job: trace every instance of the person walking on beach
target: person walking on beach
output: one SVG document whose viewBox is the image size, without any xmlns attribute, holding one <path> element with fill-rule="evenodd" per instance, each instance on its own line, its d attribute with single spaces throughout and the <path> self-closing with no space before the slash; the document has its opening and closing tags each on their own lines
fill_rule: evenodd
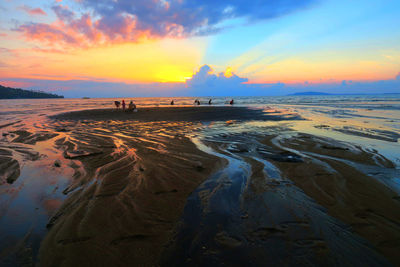
<svg viewBox="0 0 400 267">
<path fill-rule="evenodd" d="M 230 105 L 233 105 L 234 104 L 234 100 L 233 99 L 230 101 Z"/>
<path fill-rule="evenodd" d="M 212 99 L 209 99 L 209 100 L 208 104 L 211 105 L 212 103 Z"/>
<path fill-rule="evenodd" d="M 170 105 L 174 105 L 174 100 L 172 100 L 170 104 Z"/>
<path fill-rule="evenodd" d="M 114 101 L 114 103 L 116 107 L 117 111 L 118 110 L 120 106 L 120 102 L 118 101 Z"/>
<path fill-rule="evenodd" d="M 200 102 L 197 98 L 194 103 L 195 104 L 200 105 Z"/>
<path fill-rule="evenodd" d="M 126 105 L 124 100 L 122 100 L 122 110 L 125 111 Z"/>
</svg>

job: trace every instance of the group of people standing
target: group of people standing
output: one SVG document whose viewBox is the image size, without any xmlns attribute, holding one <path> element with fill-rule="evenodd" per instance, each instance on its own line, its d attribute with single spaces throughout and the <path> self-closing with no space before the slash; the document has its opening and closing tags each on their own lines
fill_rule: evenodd
<svg viewBox="0 0 400 267">
<path fill-rule="evenodd" d="M 122 100 L 122 103 L 118 101 L 114 101 L 114 103 L 117 109 L 119 109 L 121 105 L 122 106 L 122 110 L 125 111 L 129 111 L 134 112 L 132 111 L 137 111 L 136 106 L 137 105 L 132 102 L 134 101 L 130 101 L 129 105 L 128 103 L 128 107 L 126 110 L 126 105 L 125 100 Z"/>
<path fill-rule="evenodd" d="M 201 104 L 199 100 L 197 98 L 194 102 L 195 105 L 199 105 Z M 230 102 L 228 103 L 231 105 L 235 104 L 234 103 L 234 101 L 232 98 Z M 211 105 L 212 103 L 212 99 L 209 99 L 208 104 Z M 174 105 L 174 101 L 173 99 L 170 103 L 170 105 Z"/>
<path fill-rule="evenodd" d="M 122 110 L 125 111 L 129 111 L 134 112 L 132 111 L 137 111 L 136 106 L 136 104 L 132 101 L 128 104 L 128 108 L 126 108 L 126 105 L 125 100 L 122 100 L 122 104 L 120 101 L 114 101 L 114 103 L 116 107 L 117 111 L 122 105 Z M 195 105 L 199 105 L 201 104 L 199 100 L 197 98 L 194 102 Z M 232 98 L 229 103 L 231 105 L 235 104 L 234 103 L 234 101 Z M 212 99 L 209 99 L 208 104 L 211 105 L 212 105 Z M 174 100 L 171 100 L 170 105 L 174 105 Z"/>
</svg>

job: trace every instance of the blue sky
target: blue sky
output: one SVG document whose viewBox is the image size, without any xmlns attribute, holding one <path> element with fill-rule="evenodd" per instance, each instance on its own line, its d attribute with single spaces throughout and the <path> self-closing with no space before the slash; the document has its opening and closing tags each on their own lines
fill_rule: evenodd
<svg viewBox="0 0 400 267">
<path fill-rule="evenodd" d="M 71 97 L 81 97 L 83 93 L 92 97 L 127 94 L 131 96 L 162 95 L 231 95 L 277 95 L 300 91 L 316 91 L 350 93 L 364 92 L 371 93 L 400 93 L 399 81 L 396 77 L 400 70 L 400 1 L 353 1 L 291 0 L 269 1 L 201 1 L 159 0 L 152 2 L 143 0 L 131 1 L 86 0 L 36 1 L 7 1 L 0 2 L 0 84 L 18 87 L 57 91 Z M 206 67 L 208 71 L 201 82 L 195 75 Z"/>
</svg>

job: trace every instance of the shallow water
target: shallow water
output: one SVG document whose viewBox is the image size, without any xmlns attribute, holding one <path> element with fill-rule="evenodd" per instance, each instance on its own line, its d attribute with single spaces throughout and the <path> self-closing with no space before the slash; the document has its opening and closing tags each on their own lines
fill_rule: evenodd
<svg viewBox="0 0 400 267">
<path fill-rule="evenodd" d="M 166 147 L 169 138 L 179 135 L 191 137 L 201 151 L 226 159 L 229 164 L 199 186 L 189 198 L 182 219 L 183 228 L 178 230 L 172 255 L 184 255 L 177 263 L 171 255 L 165 256 L 165 261 L 183 265 L 188 259 L 213 263 L 220 261 L 244 262 L 251 256 L 255 265 L 266 260 L 279 264 L 283 258 L 289 263 L 318 264 L 327 260 L 332 265 L 340 265 L 342 257 L 356 261 L 362 257 L 365 264 L 374 265 L 387 264 L 380 254 L 375 252 L 369 242 L 350 231 L 349 226 L 331 215 L 277 168 L 276 160 L 310 159 L 327 168 L 326 160 L 334 159 L 355 168 L 400 194 L 400 99 L 398 95 L 382 95 L 378 96 L 327 96 L 247 97 L 235 98 L 235 105 L 263 109 L 266 113 L 279 116 L 296 113 L 307 120 L 197 123 L 144 122 L 139 125 L 112 121 L 105 126 L 100 122 L 82 121 L 73 126 L 89 132 L 88 137 L 110 138 L 114 155 L 126 153 L 130 159 L 135 157 L 135 150 L 128 142 L 139 142 L 158 153 L 168 154 Z M 83 175 L 83 169 L 78 158 L 88 151 L 78 151 L 66 158 L 54 140 L 66 137 L 73 143 L 85 143 L 85 139 L 73 140 L 65 125 L 56 125 L 47 116 L 63 112 L 86 109 L 113 108 L 113 99 L 52 99 L 48 100 L 0 100 L 0 156 L 16 159 L 20 167 L 20 173 L 13 183 L 3 182 L 0 187 L 0 263 L 5 266 L 37 261 L 37 255 L 41 241 L 47 232 L 46 226 L 71 191 L 79 189 L 79 185 L 70 186 L 78 172 Z M 321 155 L 312 151 L 299 151 L 294 141 L 299 133 L 335 140 L 354 153 L 369 152 L 374 155 L 376 164 L 362 163 L 329 155 Z M 264 192 L 256 193 L 250 185 L 252 180 L 252 167 L 258 164 L 262 166 Z M 132 98 L 139 107 L 168 106 L 172 98 Z M 273 141 L 275 146 L 294 153 L 277 159 L 275 154 L 270 154 L 270 147 L 259 142 L 264 136 L 277 136 Z M 192 106 L 195 98 L 174 98 L 175 106 Z M 14 141 L 18 134 L 14 131 L 26 131 L 34 134 L 23 142 Z M 227 105 L 231 98 L 213 98 L 213 105 Z M 359 255 L 347 255 L 345 244 L 358 248 Z M 276 247 L 275 253 L 266 257 L 264 248 Z M 292 138 L 292 146 L 285 146 L 285 138 Z M 394 163 L 393 167 L 385 166 L 386 159 Z M 199 98 L 202 104 L 208 103 L 208 98 Z M 267 203 L 265 210 L 259 207 L 260 203 Z M 331 237 L 338 232 L 344 233 L 338 237 Z M 195 237 L 198 242 L 188 246 Z M 236 255 L 239 248 L 242 252 L 241 256 Z M 55 166 L 57 160 L 62 168 Z"/>
<path fill-rule="evenodd" d="M 196 189 L 188 199 L 175 239 L 167 251 L 163 266 L 182 266 L 193 264 L 201 266 L 209 265 L 213 266 L 222 263 L 233 266 L 261 266 L 267 263 L 273 266 L 281 265 L 334 266 L 352 265 L 377 266 L 390 266 L 389 262 L 375 252 L 372 245 L 351 231 L 349 226 L 327 214 L 326 209 L 318 204 L 288 179 L 281 176 L 280 172 L 274 165 L 260 157 L 257 153 L 262 145 L 258 143 L 249 143 L 248 138 L 233 137 L 230 143 L 246 143 L 247 152 L 230 148 L 217 152 L 204 145 L 198 138 L 194 140 L 198 147 L 207 152 L 228 160 L 228 165 L 211 177 Z M 263 165 L 262 182 L 256 186 L 265 185 L 269 188 L 261 193 L 251 185 L 256 178 L 252 176 L 251 165 L 246 162 L 245 157 L 249 157 Z"/>
</svg>

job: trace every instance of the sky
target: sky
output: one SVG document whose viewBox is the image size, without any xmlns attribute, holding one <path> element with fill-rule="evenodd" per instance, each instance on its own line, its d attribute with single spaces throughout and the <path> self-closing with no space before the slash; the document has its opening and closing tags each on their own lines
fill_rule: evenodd
<svg viewBox="0 0 400 267">
<path fill-rule="evenodd" d="M 222 0 L 217 1 L 205 0 L 40 0 L 31 1 L 0 0 L 0 84 L 13 87 L 42 90 L 61 94 L 68 97 L 179 96 L 217 96 L 280 95 L 308 91 L 345 94 L 352 93 L 400 93 L 400 0 L 272 0 L 268 1 Z"/>
</svg>

